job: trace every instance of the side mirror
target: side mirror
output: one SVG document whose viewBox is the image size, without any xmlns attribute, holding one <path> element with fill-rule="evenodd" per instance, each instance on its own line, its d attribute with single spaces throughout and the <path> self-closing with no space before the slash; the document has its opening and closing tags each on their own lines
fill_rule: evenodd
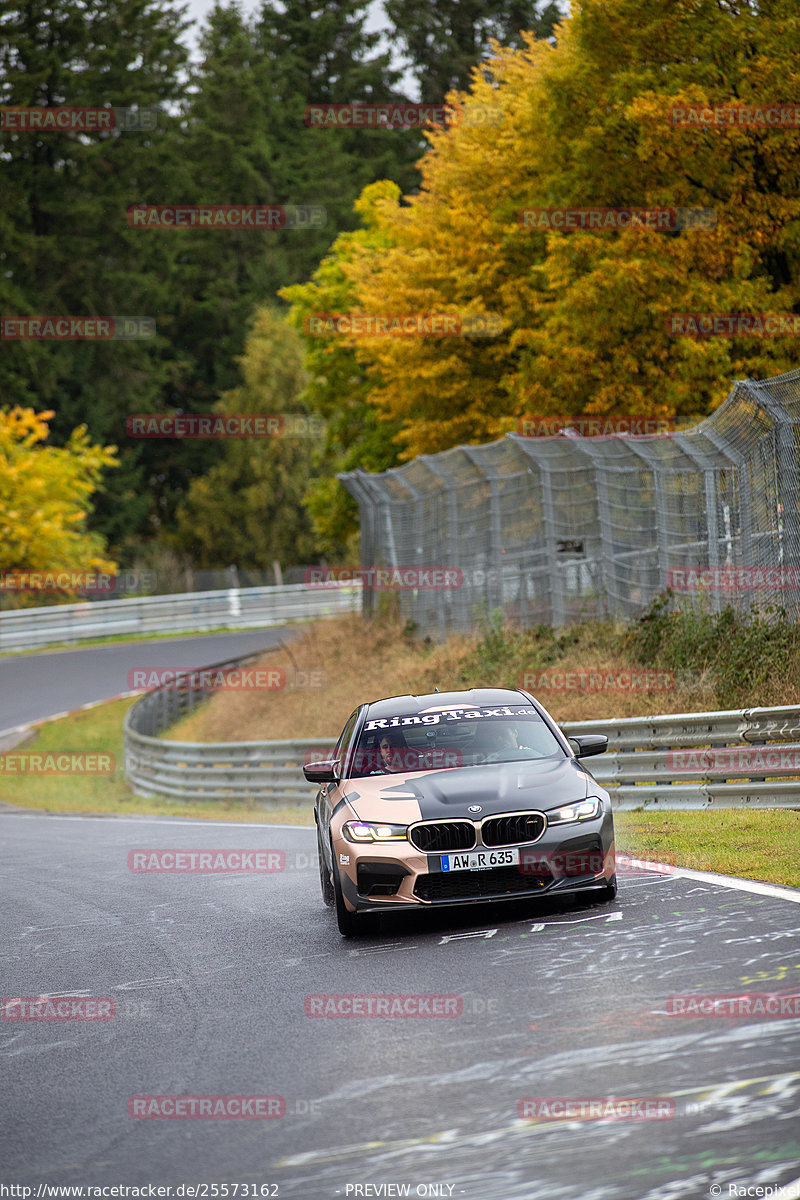
<svg viewBox="0 0 800 1200">
<path fill-rule="evenodd" d="M 340 764 L 338 759 L 334 760 L 323 760 L 305 765 L 303 769 L 306 780 L 313 783 L 337 783 L 339 779 Z"/>
<path fill-rule="evenodd" d="M 581 735 L 570 736 L 568 739 L 573 746 L 577 747 L 575 754 L 576 758 L 586 757 L 602 753 L 606 751 L 608 747 L 608 736 L 601 734 L 585 734 Z"/>
</svg>

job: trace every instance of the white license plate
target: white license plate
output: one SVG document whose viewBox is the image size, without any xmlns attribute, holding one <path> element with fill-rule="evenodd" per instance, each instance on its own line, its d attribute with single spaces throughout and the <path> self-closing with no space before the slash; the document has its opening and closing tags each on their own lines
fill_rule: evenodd
<svg viewBox="0 0 800 1200">
<path fill-rule="evenodd" d="M 493 850 L 485 849 L 441 856 L 442 871 L 475 870 L 484 870 L 496 867 L 519 865 L 519 849 L 513 849 Z"/>
</svg>

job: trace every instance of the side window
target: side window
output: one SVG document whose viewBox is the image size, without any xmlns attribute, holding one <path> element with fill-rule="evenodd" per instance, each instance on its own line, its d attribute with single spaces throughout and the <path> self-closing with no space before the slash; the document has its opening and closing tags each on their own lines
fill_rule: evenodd
<svg viewBox="0 0 800 1200">
<path fill-rule="evenodd" d="M 344 769 L 344 761 L 360 712 L 360 708 L 357 708 L 351 715 L 346 724 L 333 753 L 333 757 L 338 759 Z"/>
</svg>

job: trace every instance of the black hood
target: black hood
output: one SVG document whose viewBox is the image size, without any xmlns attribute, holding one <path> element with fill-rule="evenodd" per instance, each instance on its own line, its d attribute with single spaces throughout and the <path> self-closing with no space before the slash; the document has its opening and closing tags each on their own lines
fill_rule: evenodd
<svg viewBox="0 0 800 1200">
<path fill-rule="evenodd" d="M 548 758 L 529 762 L 498 763 L 428 773 L 417 777 L 398 779 L 396 789 L 408 797 L 413 794 L 417 799 L 423 820 L 451 819 L 457 816 L 475 817 L 467 811 L 470 805 L 481 804 L 481 817 L 495 813 L 534 809 L 547 810 L 585 799 L 589 792 L 589 784 L 595 784 L 574 759 Z M 381 791 L 388 800 L 393 789 L 385 785 Z"/>
</svg>

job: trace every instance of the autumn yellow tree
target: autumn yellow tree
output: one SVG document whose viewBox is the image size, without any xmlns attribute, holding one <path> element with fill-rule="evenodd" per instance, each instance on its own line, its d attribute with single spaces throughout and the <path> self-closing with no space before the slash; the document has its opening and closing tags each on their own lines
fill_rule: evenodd
<svg viewBox="0 0 800 1200">
<path fill-rule="evenodd" d="M 553 204 L 631 207 L 686 212 L 679 230 L 665 233 L 645 227 L 615 233 L 582 231 L 549 234 L 545 274 L 549 300 L 544 321 L 526 332 L 516 383 L 527 407 L 539 411 L 557 398 L 567 412 L 629 413 L 688 418 L 704 415 L 725 397 L 731 378 L 763 378 L 798 365 L 797 340 L 743 336 L 696 339 L 674 334 L 672 314 L 792 312 L 800 306 L 796 229 L 800 211 L 800 130 L 746 124 L 698 124 L 691 116 L 717 109 L 763 110 L 797 93 L 800 77 L 800 11 L 786 0 L 758 4 L 712 0 L 657 0 L 646 5 L 627 0 L 584 0 L 566 30 L 547 83 L 552 148 L 560 148 L 548 170 Z"/>
<path fill-rule="evenodd" d="M 369 399 L 381 412 L 402 424 L 399 436 L 403 458 L 495 437 L 508 427 L 509 392 L 504 380 L 513 376 L 517 359 L 517 332 L 540 307 L 545 237 L 532 237 L 518 228 L 517 211 L 527 203 L 547 203 L 546 184 L 535 155 L 523 148 L 538 147 L 546 136 L 543 78 L 554 48 L 531 37 L 525 54 L 497 48 L 490 73 L 476 72 L 471 94 L 453 93 L 448 97 L 462 116 L 456 125 L 427 133 L 431 148 L 421 162 L 422 190 L 402 204 L 399 198 L 387 198 L 376 207 L 381 226 L 392 234 L 393 245 L 379 252 L 364 247 L 344 268 L 354 286 L 360 311 L 381 314 L 452 314 L 460 319 L 481 314 L 501 317 L 501 331 L 493 336 L 359 338 L 356 352 L 373 380 Z"/>
<path fill-rule="evenodd" d="M 102 447 L 90 443 L 85 425 L 75 429 L 63 448 L 46 445 L 52 411 L 37 413 L 28 408 L 16 407 L 0 413 L 0 572 L 114 572 L 117 566 L 106 557 L 104 538 L 86 528 L 93 493 L 98 489 L 104 469 L 117 465 L 116 447 Z M 10 592 L 4 602 L 6 607 L 16 603 L 43 604 L 53 600 L 53 595 Z"/>
<path fill-rule="evenodd" d="M 800 12 L 788 0 L 580 0 L 559 30 L 555 47 L 530 38 L 520 52 L 497 47 L 486 71 L 476 72 L 470 94 L 450 96 L 463 107 L 463 122 L 428 134 L 430 149 L 422 163 L 422 190 L 404 201 L 388 195 L 376 205 L 377 220 L 392 242 L 387 248 L 361 247 L 343 267 L 354 288 L 357 310 L 370 313 L 497 313 L 503 330 L 496 338 L 361 337 L 355 353 L 370 378 L 369 400 L 382 415 L 399 423 L 403 458 L 498 436 L 524 414 L 594 413 L 697 419 L 725 397 L 732 376 L 762 377 L 798 365 L 797 339 L 676 337 L 666 329 L 669 314 L 689 312 L 786 312 L 798 309 L 799 129 L 736 126 L 699 129 L 672 123 L 672 110 L 693 105 L 786 104 L 800 85 Z M 712 218 L 710 228 L 557 230 L 520 224 L 520 212 L 557 207 L 702 209 Z M 501 119 L 480 123 L 479 113 L 493 109 Z"/>
</svg>

